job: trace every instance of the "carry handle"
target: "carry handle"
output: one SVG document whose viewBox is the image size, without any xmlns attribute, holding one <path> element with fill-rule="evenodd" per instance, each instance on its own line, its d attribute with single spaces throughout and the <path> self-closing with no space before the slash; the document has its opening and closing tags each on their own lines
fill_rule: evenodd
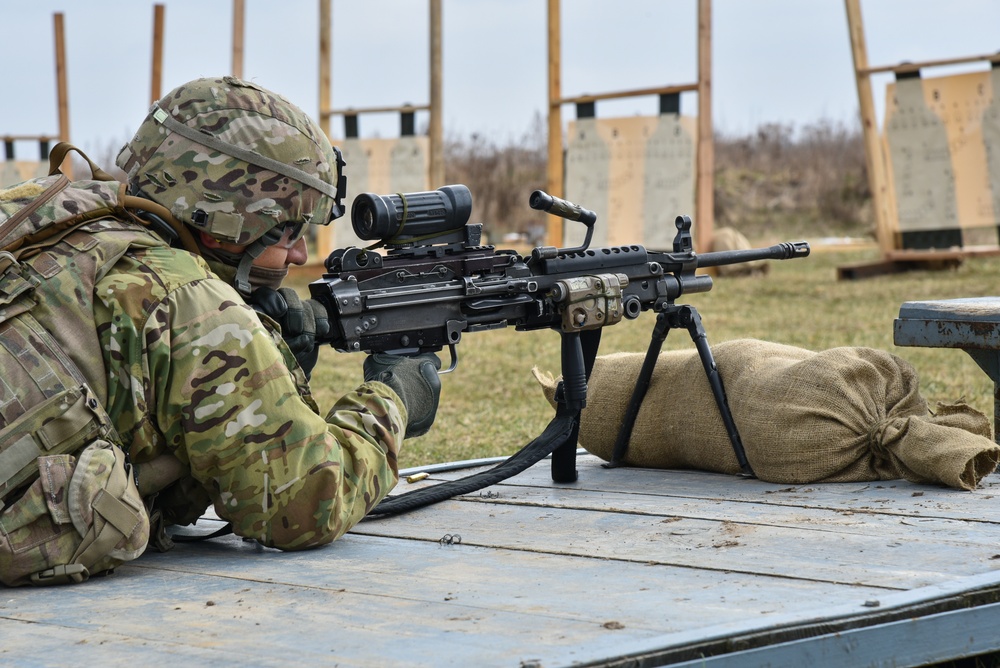
<svg viewBox="0 0 1000 668">
<path fill-rule="evenodd" d="M 74 151 L 78 153 L 87 163 L 91 169 L 92 179 L 100 181 L 115 181 L 116 179 L 98 166 L 81 150 L 75 146 L 67 142 L 59 142 L 52 150 L 49 155 L 49 176 L 53 176 L 58 174 L 62 174 L 61 166 L 66 157 L 69 152 Z"/>
</svg>

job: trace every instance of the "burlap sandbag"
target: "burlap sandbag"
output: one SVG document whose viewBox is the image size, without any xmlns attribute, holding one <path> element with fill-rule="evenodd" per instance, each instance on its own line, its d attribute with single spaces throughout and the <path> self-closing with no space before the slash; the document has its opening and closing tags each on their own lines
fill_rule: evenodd
<svg viewBox="0 0 1000 668">
<path fill-rule="evenodd" d="M 711 250 L 715 252 L 720 251 L 745 250 L 753 248 L 750 242 L 741 232 L 731 227 L 721 227 L 713 233 Z M 769 265 L 765 259 L 728 265 L 723 265 L 713 268 L 714 274 L 719 277 L 736 276 L 748 276 L 768 273 Z"/>
<path fill-rule="evenodd" d="M 818 352 L 746 338 L 712 346 L 723 384 L 751 466 L 762 481 L 792 483 L 887 480 L 903 478 L 917 482 L 935 482 L 962 489 L 975 489 L 982 477 L 993 471 L 1000 460 L 1000 448 L 992 441 L 989 418 L 965 404 L 939 405 L 932 413 L 919 393 L 917 373 L 909 363 L 889 353 L 869 348 L 847 347 Z M 740 470 L 696 350 L 663 353 L 659 358 L 645 399 L 639 411 L 624 464 L 653 468 L 689 468 L 736 474 Z M 582 414 L 579 445 L 605 460 L 610 458 L 622 419 L 645 355 L 640 353 L 620 353 L 598 357 L 589 384 L 587 407 Z M 534 371 L 549 401 L 553 401 L 556 378 Z"/>
</svg>

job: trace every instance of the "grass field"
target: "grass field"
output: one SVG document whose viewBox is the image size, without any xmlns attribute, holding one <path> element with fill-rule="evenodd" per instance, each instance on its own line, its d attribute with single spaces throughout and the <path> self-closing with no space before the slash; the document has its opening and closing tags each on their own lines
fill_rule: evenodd
<svg viewBox="0 0 1000 668">
<path fill-rule="evenodd" d="M 895 347 L 891 330 L 901 304 L 905 301 L 995 295 L 1000 259 L 968 259 L 956 270 L 910 272 L 857 281 L 837 281 L 837 266 L 878 259 L 877 250 L 816 251 L 807 259 L 772 263 L 767 276 L 716 279 L 713 290 L 681 300 L 699 308 L 711 344 L 739 338 L 754 338 L 817 350 L 841 346 L 864 346 L 889 351 L 912 363 L 920 376 L 922 392 L 929 402 L 964 400 L 991 417 L 993 412 L 993 384 L 964 351 Z M 458 370 L 443 377 L 441 404 L 436 423 L 426 436 L 406 441 L 401 462 L 402 467 L 446 461 L 511 454 L 541 431 L 553 414 L 532 375 L 532 366 L 559 374 L 559 334 L 550 331 L 521 333 L 510 328 L 466 335 L 460 343 Z M 321 407 L 329 407 L 339 395 L 361 382 L 364 354 L 341 354 L 329 348 L 323 350 L 311 384 Z M 647 312 L 634 321 L 625 321 L 603 331 L 601 354 L 619 351 L 646 351 L 655 316 Z M 669 336 L 664 350 L 694 348 L 686 332 L 674 331 Z M 307 281 L 299 280 L 293 286 L 304 290 Z"/>
</svg>

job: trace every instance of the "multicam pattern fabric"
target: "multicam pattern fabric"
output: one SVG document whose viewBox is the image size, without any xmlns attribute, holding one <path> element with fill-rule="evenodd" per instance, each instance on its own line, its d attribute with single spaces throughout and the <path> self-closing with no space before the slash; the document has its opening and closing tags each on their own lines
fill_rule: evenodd
<svg viewBox="0 0 1000 668">
<path fill-rule="evenodd" d="M 67 227 L 46 242 L 32 245 L 32 235 L 53 220 L 74 220 L 76 225 L 90 213 L 115 210 L 118 185 L 87 181 L 70 186 L 64 176 L 28 182 L 0 192 L 0 234 L 4 246 L 14 251 L 0 254 L 0 452 L 0 498 L 5 498 L 30 475 L 38 475 L 30 460 L 39 454 L 55 455 L 53 441 L 44 434 L 57 421 L 74 425 L 60 441 L 59 452 L 68 453 L 81 447 L 98 434 L 110 438 L 110 423 L 97 402 L 94 409 L 76 413 L 90 425 L 86 430 L 63 412 L 84 397 L 101 399 L 106 395 L 105 368 L 93 319 L 93 286 L 129 247 L 158 242 L 142 229 L 114 219 L 96 220 L 78 227 Z M 14 215 L 38 204 L 37 210 L 19 221 Z M 107 233 L 105 243 L 99 244 L 95 235 Z"/>
<path fill-rule="evenodd" d="M 42 309 L 31 310 L 78 365 L 107 410 L 138 469 L 161 454 L 173 453 L 191 473 L 156 497 L 168 521 L 191 523 L 211 502 L 220 516 L 232 521 L 236 533 L 285 550 L 324 544 L 343 534 L 377 504 L 398 480 L 396 458 L 404 435 L 405 407 L 390 389 L 378 383 L 365 384 L 344 396 L 323 419 L 308 392 L 308 384 L 272 321 L 266 326 L 230 286 L 214 276 L 201 258 L 170 246 L 137 225 L 110 218 L 92 221 L 56 243 L 22 255 L 40 284 L 36 291 Z M 74 182 L 34 213 L 41 219 L 57 220 L 114 202 L 115 183 Z M 43 180 L 0 192 L 0 241 L 5 234 L 3 223 L 52 182 Z"/>
<path fill-rule="evenodd" d="M 274 547 L 298 550 L 334 540 L 363 518 L 397 482 L 397 456 L 404 434 L 406 411 L 396 395 L 379 383 L 364 384 L 338 401 L 324 420 L 308 392 L 305 378 L 278 333 L 268 329 L 231 286 L 214 277 L 199 257 L 162 245 L 127 253 L 96 287 L 95 319 L 108 366 L 108 409 L 136 466 L 170 452 L 189 468 L 205 502 L 210 499 L 219 515 L 233 523 L 235 533 Z M 187 500 L 172 510 L 168 493 L 159 500 L 169 521 L 188 522 L 208 504 Z"/>
<path fill-rule="evenodd" d="M 340 177 L 338 160 L 326 135 L 299 108 L 278 95 L 233 77 L 197 79 L 177 88 L 155 104 L 132 140 L 123 148 L 116 162 L 145 196 L 169 209 L 177 219 L 201 228 L 218 238 L 240 244 L 249 244 L 274 227 L 294 220 L 324 225 L 330 222 L 334 199 L 305 184 L 169 131 L 162 123 L 163 114 L 168 114 L 177 122 L 233 146 L 295 168 L 336 188 Z"/>
<path fill-rule="evenodd" d="M 106 571 L 137 557 L 145 550 L 149 537 L 150 524 L 146 509 L 125 463 L 125 456 L 119 447 L 99 439 L 84 450 L 78 458 L 68 454 L 39 457 L 37 463 L 39 474 L 29 489 L 4 513 L 0 535 L 0 581 L 11 586 L 27 584 L 59 584 L 84 581 L 91 574 Z"/>
</svg>

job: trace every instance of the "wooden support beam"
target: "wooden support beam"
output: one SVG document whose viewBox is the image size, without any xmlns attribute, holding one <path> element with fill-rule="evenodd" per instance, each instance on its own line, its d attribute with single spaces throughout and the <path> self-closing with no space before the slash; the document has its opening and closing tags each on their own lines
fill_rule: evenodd
<svg viewBox="0 0 1000 668">
<path fill-rule="evenodd" d="M 905 62 L 894 65 L 867 67 L 863 70 L 863 74 L 890 73 L 900 74 L 917 72 L 923 68 L 946 66 L 978 62 L 989 62 L 993 64 L 1000 63 L 1000 52 L 997 53 L 963 57 L 912 62 Z"/>
<path fill-rule="evenodd" d="M 232 53 L 232 61 L 231 74 L 238 78 L 243 78 L 244 52 L 244 43 L 245 21 L 244 0 L 233 0 L 233 30 Z"/>
<path fill-rule="evenodd" d="M 430 13 L 430 120 L 428 133 L 430 149 L 429 162 L 429 185 L 432 189 L 445 185 L 445 176 L 443 142 L 442 48 L 442 0 L 429 0 Z"/>
<path fill-rule="evenodd" d="M 431 109 L 430 105 L 413 105 L 405 104 L 407 105 L 378 107 L 364 107 L 356 108 L 350 107 L 330 110 L 327 115 L 329 116 L 336 115 L 355 115 L 365 113 L 388 113 L 393 112 L 408 113 L 418 111 L 427 111 Z"/>
<path fill-rule="evenodd" d="M 696 160 L 695 200 L 696 250 L 700 252 L 711 251 L 714 232 L 714 134 L 712 116 L 712 96 L 711 75 L 712 71 L 711 48 L 712 9 L 710 0 L 698 0 L 698 132 Z"/>
<path fill-rule="evenodd" d="M 331 98 L 331 37 L 332 17 L 331 0 L 319 0 L 319 120 L 321 128 L 328 138 L 331 136 L 330 118 Z"/>
<path fill-rule="evenodd" d="M 155 4 L 154 9 L 153 36 L 152 45 L 152 66 L 151 81 L 150 104 L 154 103 L 162 97 L 162 77 L 163 43 L 165 8 L 164 4 Z"/>
<path fill-rule="evenodd" d="M 631 97 L 659 95 L 696 91 L 700 90 L 700 83 L 684 84 L 620 91 L 597 94 L 586 94 L 579 96 L 567 98 L 561 98 L 555 101 L 557 105 L 595 102 L 600 100 L 615 99 Z"/>
<path fill-rule="evenodd" d="M 65 42 L 64 22 L 62 13 L 54 13 L 55 59 L 56 63 L 57 97 L 59 128 L 59 140 L 63 142 L 70 142 L 70 124 L 68 94 L 68 81 Z M 68 161 L 62 171 L 68 178 L 72 179 L 72 161 Z"/>
<path fill-rule="evenodd" d="M 49 135 L 2 135 L 0 138 L 0 142 L 29 141 L 49 141 L 59 138 Z"/>
<path fill-rule="evenodd" d="M 862 127 L 866 158 L 866 163 L 875 217 L 877 240 L 883 255 L 889 253 L 895 246 L 891 225 L 889 208 L 891 197 L 888 188 L 885 162 L 878 130 L 870 78 L 867 73 L 868 67 L 867 51 L 860 6 L 860 0 L 845 0 L 846 9 Z"/>
<path fill-rule="evenodd" d="M 560 0 L 548 0 L 547 14 L 548 32 L 548 95 L 549 99 L 548 122 L 547 190 L 550 195 L 563 198 L 564 165 L 561 108 L 561 51 Z M 558 247 L 562 246 L 563 230 L 563 220 L 557 216 L 548 215 L 547 244 Z"/>
</svg>

